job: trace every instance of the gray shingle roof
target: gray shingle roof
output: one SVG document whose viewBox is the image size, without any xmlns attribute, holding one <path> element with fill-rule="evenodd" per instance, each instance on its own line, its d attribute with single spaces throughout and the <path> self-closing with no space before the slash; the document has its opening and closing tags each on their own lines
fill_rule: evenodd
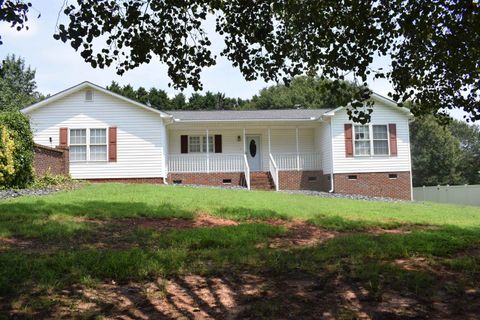
<svg viewBox="0 0 480 320">
<path fill-rule="evenodd" d="M 172 115 L 175 120 L 188 121 L 205 121 L 228 120 L 240 121 L 243 120 L 310 120 L 317 119 L 332 109 L 283 109 L 281 110 L 240 110 L 204 111 L 166 111 L 166 113 Z"/>
</svg>

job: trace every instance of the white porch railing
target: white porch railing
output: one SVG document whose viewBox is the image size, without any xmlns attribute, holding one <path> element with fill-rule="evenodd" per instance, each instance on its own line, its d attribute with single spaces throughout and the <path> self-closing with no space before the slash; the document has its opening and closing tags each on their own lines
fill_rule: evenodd
<svg viewBox="0 0 480 320">
<path fill-rule="evenodd" d="M 321 154 L 317 152 L 313 153 L 290 153 L 274 154 L 272 155 L 275 162 L 279 171 L 294 170 L 321 170 Z"/>
<path fill-rule="evenodd" d="M 169 172 L 185 173 L 204 172 L 206 173 L 211 172 L 243 172 L 245 166 L 244 155 L 240 154 L 208 154 L 210 155 L 202 154 L 171 154 L 168 158 L 168 168 Z"/>
<path fill-rule="evenodd" d="M 272 154 L 269 154 L 269 170 L 273 180 L 275 187 L 276 191 L 280 190 L 279 189 L 279 183 L 278 168 L 274 158 L 273 158 Z"/>
<path fill-rule="evenodd" d="M 248 159 L 246 154 L 244 154 L 244 172 L 246 185 L 248 190 L 250 190 L 250 168 L 248 163 Z"/>
</svg>

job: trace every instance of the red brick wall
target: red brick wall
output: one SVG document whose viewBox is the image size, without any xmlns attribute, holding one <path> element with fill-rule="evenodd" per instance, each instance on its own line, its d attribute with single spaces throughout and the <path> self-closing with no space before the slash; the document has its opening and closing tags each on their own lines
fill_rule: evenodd
<svg viewBox="0 0 480 320">
<path fill-rule="evenodd" d="M 198 185 L 202 185 L 219 186 L 223 185 L 223 179 L 231 179 L 231 185 L 236 186 L 243 185 L 244 183 L 243 173 L 238 172 L 234 173 L 170 173 L 168 176 L 168 183 L 174 183 L 174 180 L 181 180 L 183 184 Z"/>
<path fill-rule="evenodd" d="M 69 153 L 68 148 L 60 147 L 53 148 L 37 144 L 34 144 L 34 160 L 33 164 L 36 176 L 42 176 L 46 174 L 57 175 L 67 175 L 69 172 Z"/>
<path fill-rule="evenodd" d="M 369 196 L 386 197 L 411 200 L 411 191 L 410 172 L 386 172 L 382 173 L 359 173 L 337 174 L 334 175 L 335 193 L 348 194 L 356 194 Z M 393 179 L 389 178 L 389 174 L 397 174 L 397 178 Z M 348 178 L 353 175 L 357 175 L 357 180 L 351 180 Z"/>
<path fill-rule="evenodd" d="M 309 190 L 324 191 L 328 191 L 330 188 L 325 186 L 330 184 L 326 181 L 326 177 L 322 171 L 279 171 L 280 190 Z M 315 177 L 317 181 L 309 181 L 309 177 Z"/>
<path fill-rule="evenodd" d="M 88 179 L 84 179 L 93 183 L 104 183 L 108 182 L 125 183 L 136 183 L 157 184 L 163 184 L 165 180 L 161 177 L 155 177 L 151 178 L 104 178 Z"/>
</svg>

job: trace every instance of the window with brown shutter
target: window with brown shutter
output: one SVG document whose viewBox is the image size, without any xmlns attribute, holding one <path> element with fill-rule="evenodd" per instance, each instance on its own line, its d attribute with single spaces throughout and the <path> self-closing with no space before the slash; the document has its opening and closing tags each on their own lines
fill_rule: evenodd
<svg viewBox="0 0 480 320">
<path fill-rule="evenodd" d="M 109 162 L 116 162 L 117 160 L 117 128 L 115 127 L 110 127 L 108 131 L 109 131 L 108 137 L 109 145 L 108 156 Z"/>
<path fill-rule="evenodd" d="M 352 124 L 346 124 L 344 125 L 345 141 L 345 149 L 346 157 L 353 157 L 353 148 L 352 129 Z"/>
<path fill-rule="evenodd" d="M 214 151 L 215 149 L 215 153 L 222 153 L 222 135 L 215 135 L 214 138 L 215 146 Z"/>
<path fill-rule="evenodd" d="M 59 131 L 59 146 L 62 147 L 67 147 L 68 145 L 68 128 L 60 128 Z"/>
<path fill-rule="evenodd" d="M 389 132 L 390 138 L 389 136 L 390 142 L 390 155 L 393 156 L 398 156 L 397 143 L 396 124 L 389 124 Z"/>
<path fill-rule="evenodd" d="M 188 136 L 186 135 L 181 135 L 181 151 L 182 155 L 184 153 L 188 153 Z"/>
</svg>

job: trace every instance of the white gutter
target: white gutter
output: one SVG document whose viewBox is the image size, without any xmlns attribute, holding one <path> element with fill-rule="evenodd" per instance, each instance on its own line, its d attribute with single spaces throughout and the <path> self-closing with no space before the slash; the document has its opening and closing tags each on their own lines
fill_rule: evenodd
<svg viewBox="0 0 480 320">
<path fill-rule="evenodd" d="M 321 120 L 319 116 L 318 118 L 302 119 L 239 119 L 217 120 L 182 120 L 177 118 L 173 118 L 173 121 L 177 123 L 189 123 L 208 122 L 214 122 L 212 123 L 221 122 L 266 122 L 271 121 L 292 122 L 309 122 Z"/>
<path fill-rule="evenodd" d="M 334 180 L 334 161 L 333 142 L 333 118 L 331 118 L 330 121 L 329 126 L 330 124 L 330 134 L 331 152 L 331 171 L 330 175 L 331 189 L 327 192 L 332 193 L 333 193 L 335 189 Z"/>
</svg>

